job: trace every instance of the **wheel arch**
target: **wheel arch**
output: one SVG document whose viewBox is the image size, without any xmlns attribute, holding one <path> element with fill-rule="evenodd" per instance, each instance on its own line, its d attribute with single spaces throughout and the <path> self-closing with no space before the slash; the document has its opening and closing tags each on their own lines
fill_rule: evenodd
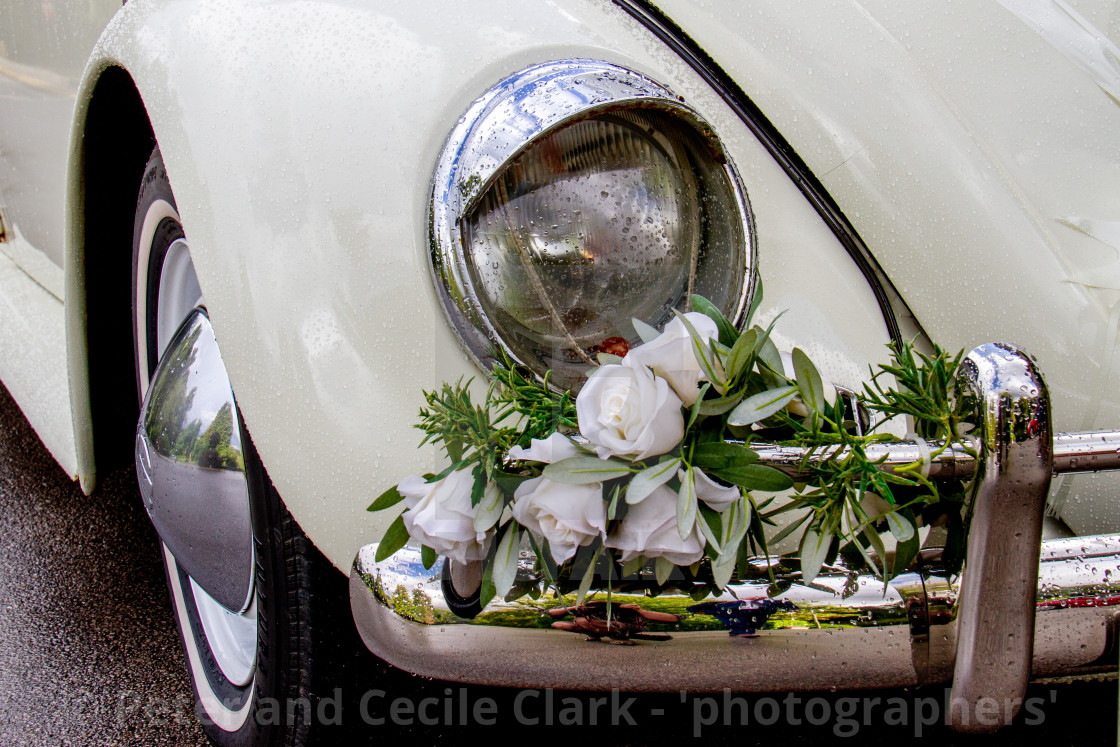
<svg viewBox="0 0 1120 747">
<path fill-rule="evenodd" d="M 119 65 L 105 64 L 93 74 L 87 71 L 84 97 L 80 97 L 72 136 L 67 218 L 68 248 L 66 259 L 66 324 L 71 396 L 80 485 L 87 494 L 95 487 L 98 473 L 130 463 L 138 408 L 131 317 L 132 230 L 137 196 L 146 163 L 156 141 L 143 101 L 131 74 Z"/>
</svg>

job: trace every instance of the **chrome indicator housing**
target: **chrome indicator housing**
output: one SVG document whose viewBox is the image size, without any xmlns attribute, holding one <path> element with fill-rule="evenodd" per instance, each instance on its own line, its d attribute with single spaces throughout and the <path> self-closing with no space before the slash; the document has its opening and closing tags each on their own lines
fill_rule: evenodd
<svg viewBox="0 0 1120 747">
<path fill-rule="evenodd" d="M 498 348 L 540 374 L 552 369 L 555 384 L 576 387 L 600 349 L 613 351 L 639 343 L 633 317 L 659 328 L 673 317 L 673 309 L 687 310 L 693 292 L 706 296 L 734 321 L 742 319 L 753 295 L 756 253 L 752 214 L 740 177 L 709 124 L 668 89 L 635 72 L 598 60 L 562 60 L 532 67 L 506 79 L 473 104 L 450 135 L 433 178 L 430 231 L 432 267 L 445 312 L 473 359 L 486 368 Z"/>
</svg>

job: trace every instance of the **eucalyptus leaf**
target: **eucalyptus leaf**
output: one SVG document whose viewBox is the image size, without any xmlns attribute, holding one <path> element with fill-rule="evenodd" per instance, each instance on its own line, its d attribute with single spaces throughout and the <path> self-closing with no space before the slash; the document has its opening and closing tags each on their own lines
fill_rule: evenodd
<svg viewBox="0 0 1120 747">
<path fill-rule="evenodd" d="M 738 331 L 716 306 L 706 298 L 694 293 L 691 297 L 692 309 L 707 316 L 716 322 L 719 333 L 719 339 L 724 345 L 731 346 L 735 343 L 739 335 Z"/>
<path fill-rule="evenodd" d="M 767 492 L 778 492 L 790 489 L 794 485 L 788 475 L 774 468 L 764 465 L 753 464 L 744 466 L 712 471 L 713 475 L 729 483 L 735 484 L 748 490 L 755 490 Z"/>
<path fill-rule="evenodd" d="M 661 333 L 656 328 L 641 320 L 636 318 L 632 318 L 632 324 L 636 332 L 644 344 L 652 341 L 658 337 Z"/>
<path fill-rule="evenodd" d="M 542 474 L 549 479 L 559 483 L 580 485 L 608 480 L 630 474 L 633 470 L 623 463 L 611 460 L 606 460 L 593 456 L 585 456 L 581 455 L 558 461 L 545 467 Z"/>
<path fill-rule="evenodd" d="M 380 495 L 367 509 L 367 511 L 379 511 L 390 507 L 404 500 L 404 496 L 399 493 L 396 486 L 393 486 Z"/>
<path fill-rule="evenodd" d="M 698 444 L 693 450 L 691 456 L 691 465 L 708 470 L 744 466 L 757 462 L 759 457 L 757 453 L 748 447 L 740 444 L 721 442 L 710 442 Z"/>
<path fill-rule="evenodd" d="M 622 356 L 619 356 L 615 354 L 600 352 L 595 355 L 600 366 L 621 364 L 623 360 Z"/>
<path fill-rule="evenodd" d="M 821 377 L 816 367 L 806 354 L 799 348 L 795 348 L 792 352 L 792 359 L 797 382 L 806 405 L 817 412 L 822 412 L 825 404 L 823 385 Z"/>
<path fill-rule="evenodd" d="M 612 520 L 616 518 L 621 487 L 620 485 L 616 484 L 611 491 L 610 498 L 608 502 L 607 515 L 608 520 Z"/>
<path fill-rule="evenodd" d="M 491 567 L 491 573 L 495 596 L 504 597 L 512 587 L 515 579 L 518 564 L 520 545 L 520 536 L 519 525 L 511 521 L 508 525 L 497 548 Z"/>
<path fill-rule="evenodd" d="M 753 395 L 745 400 L 732 411 L 728 418 L 728 425 L 742 426 L 752 424 L 772 416 L 781 410 L 797 395 L 798 389 L 793 386 L 783 386 Z"/>
<path fill-rule="evenodd" d="M 664 484 L 674 477 L 681 463 L 680 458 L 674 458 L 667 461 L 656 464 L 641 471 L 630 481 L 626 496 L 626 502 L 632 505 L 641 502 L 658 487 Z"/>
<path fill-rule="evenodd" d="M 402 512 L 389 526 L 378 545 L 374 561 L 379 562 L 389 557 L 405 546 L 409 539 L 409 535 L 404 523 Z"/>
<path fill-rule="evenodd" d="M 800 555 L 803 583 L 811 583 L 818 574 L 831 546 L 833 535 L 829 533 L 819 534 L 814 528 L 810 528 L 805 531 L 800 544 Z"/>
<path fill-rule="evenodd" d="M 682 479 L 678 496 L 676 517 L 679 536 L 683 540 L 687 538 L 694 528 L 697 514 L 697 497 L 695 487 L 695 476 L 690 468 Z"/>
<path fill-rule="evenodd" d="M 655 578 L 659 586 L 663 586 L 670 578 L 676 566 L 669 560 L 663 557 L 658 557 L 655 561 Z"/>
</svg>

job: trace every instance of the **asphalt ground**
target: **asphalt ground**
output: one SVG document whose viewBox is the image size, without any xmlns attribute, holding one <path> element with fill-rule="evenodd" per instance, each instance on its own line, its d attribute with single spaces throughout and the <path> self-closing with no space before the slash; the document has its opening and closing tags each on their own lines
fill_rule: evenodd
<svg viewBox="0 0 1120 747">
<path fill-rule="evenodd" d="M 206 740 L 197 722 L 153 530 L 142 508 L 130 468 L 110 473 L 92 496 L 84 496 L 53 461 L 7 393 L 0 386 L 0 745 L 206 745 Z M 991 736 L 961 736 L 940 724 L 945 700 L 944 686 L 892 691 L 757 695 L 691 693 L 662 695 L 520 691 L 424 680 L 385 666 L 362 649 L 348 621 L 348 604 L 339 594 L 326 634 L 334 647 L 338 690 L 314 706 L 327 722 L 341 721 L 326 743 L 345 746 L 401 741 L 416 744 L 458 744 L 470 737 L 541 744 L 717 744 L 894 745 L 916 741 L 971 745 L 1105 745 L 1117 743 L 1117 681 L 1032 684 L 1026 704 L 1013 724 Z M 331 591 L 346 588 L 340 573 Z"/>
</svg>

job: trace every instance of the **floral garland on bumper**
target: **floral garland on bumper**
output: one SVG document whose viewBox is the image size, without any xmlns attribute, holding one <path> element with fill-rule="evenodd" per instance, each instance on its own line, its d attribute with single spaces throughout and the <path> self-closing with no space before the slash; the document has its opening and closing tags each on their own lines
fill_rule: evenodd
<svg viewBox="0 0 1120 747">
<path fill-rule="evenodd" d="M 840 554 L 851 565 L 868 567 L 885 581 L 911 564 L 919 549 L 917 527 L 923 523 L 941 523 L 949 534 L 942 562 L 952 570 L 963 558 L 968 486 L 959 480 L 933 484 L 922 475 L 923 461 L 884 473 L 864 452 L 868 444 L 898 440 L 881 430 L 892 418 L 907 417 L 918 437 L 940 440 L 930 459 L 961 440 L 967 424 L 956 389 L 959 354 L 954 358 L 935 347 L 932 357 L 891 344 L 892 362 L 874 374 L 857 406 L 855 396 L 842 396 L 800 349 L 781 353 L 769 337 L 774 325 L 737 330 L 706 298 L 692 296 L 692 312 L 676 314 L 662 332 L 634 319 L 642 344 L 630 350 L 620 337 L 600 345 L 599 362 L 576 397 L 554 389 L 505 357 L 494 366 L 484 402 L 475 405 L 463 382 L 428 393 L 417 427 L 444 449 L 452 464 L 440 474 L 408 477 L 376 499 L 369 511 L 405 506 L 379 543 L 376 560 L 388 558 L 411 538 L 421 544 L 426 568 L 442 555 L 457 563 L 483 563 L 481 605 L 508 593 L 514 583 L 522 540 L 526 535 L 536 552 L 539 569 L 550 582 L 571 577 L 571 563 L 581 547 L 591 556 L 580 586 L 580 600 L 589 587 L 600 555 L 607 552 L 626 576 L 652 562 L 658 586 L 665 586 L 676 568 L 708 589 L 721 590 L 735 577 L 758 576 L 749 559 L 799 529 L 801 582 L 808 583 Z M 752 441 L 801 446 L 807 451 L 804 484 L 759 461 Z M 796 516 L 773 534 L 777 515 L 790 512 Z M 868 410 L 879 415 L 873 427 L 860 427 Z M 775 495 L 793 489 L 791 500 L 775 507 Z M 882 374 L 894 375 L 896 388 L 881 385 Z M 889 532 L 897 542 L 888 554 L 884 538 Z"/>
</svg>

